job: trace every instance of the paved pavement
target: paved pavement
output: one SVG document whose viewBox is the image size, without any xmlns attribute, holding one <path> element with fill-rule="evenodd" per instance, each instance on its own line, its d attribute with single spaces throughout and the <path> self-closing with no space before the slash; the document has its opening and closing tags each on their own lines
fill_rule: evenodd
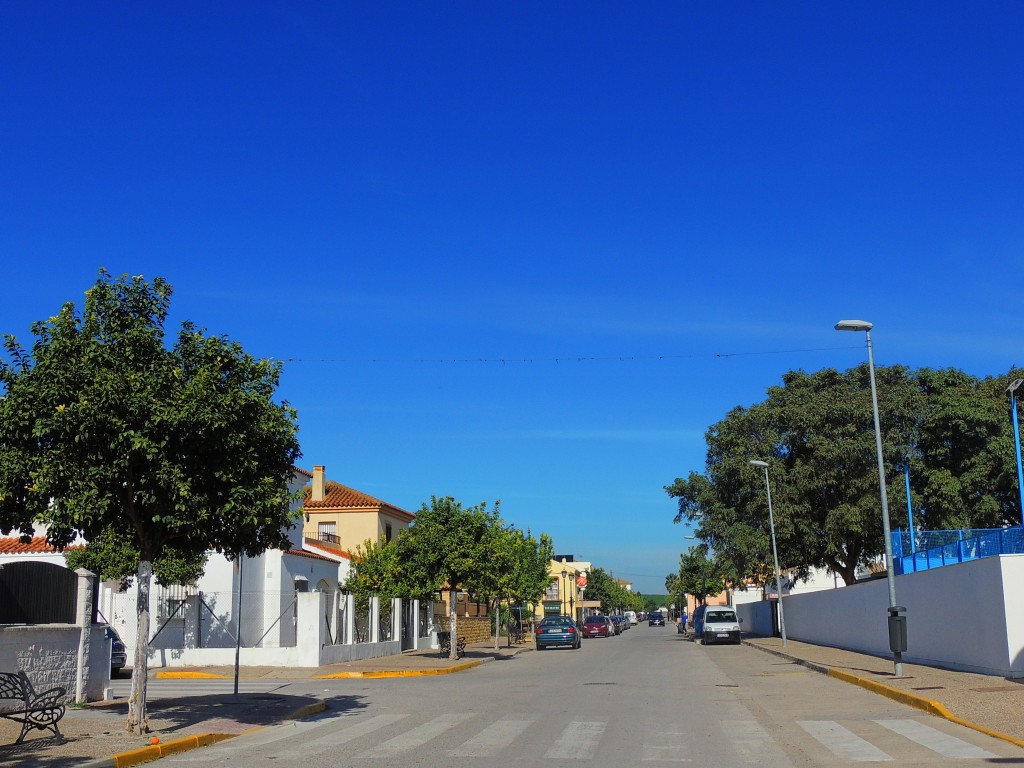
<svg viewBox="0 0 1024 768">
<path fill-rule="evenodd" d="M 123 729 L 128 705 L 123 700 L 70 708 L 60 725 L 65 740 L 34 732 L 22 746 L 12 745 L 19 731 L 0 719 L 0 763 L 7 768 L 62 768 L 136 765 L 168 753 L 194 748 L 284 719 L 307 716 L 330 707 L 331 702 L 303 696 L 268 694 L 241 694 L 153 700 L 148 705 L 152 735 L 132 736 Z M 904 676 L 895 679 L 891 660 L 843 650 L 791 641 L 783 648 L 780 638 L 749 638 L 745 644 L 780 657 L 780 663 L 795 662 L 1002 739 L 1024 748 L 1024 720 L 1019 715 L 1024 699 L 1024 682 L 904 663 Z M 320 678 L 395 677 L 461 673 L 483 663 L 510 659 L 534 647 L 530 643 L 494 649 L 492 643 L 472 645 L 458 662 L 440 658 L 436 652 L 422 651 L 313 668 L 242 667 L 239 675 L 246 679 L 306 680 Z M 154 677 L 233 677 L 233 667 L 207 667 L 203 668 L 153 672 Z M 160 743 L 149 744 L 154 735 Z"/>
</svg>

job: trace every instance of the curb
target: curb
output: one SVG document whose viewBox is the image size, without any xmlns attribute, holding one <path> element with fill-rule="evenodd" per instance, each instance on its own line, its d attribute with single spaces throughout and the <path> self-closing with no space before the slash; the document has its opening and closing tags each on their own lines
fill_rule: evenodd
<svg viewBox="0 0 1024 768">
<path fill-rule="evenodd" d="M 769 648 L 744 640 L 743 644 L 769 654 L 785 659 L 836 679 L 855 685 L 882 696 L 987 735 L 1007 742 L 1019 747 L 1024 747 L 1024 740 L 1000 732 L 965 719 L 955 715 L 939 702 L 886 685 L 879 682 L 821 664 L 805 660 L 775 649 Z"/>
<path fill-rule="evenodd" d="M 99 758 L 81 764 L 79 768 L 126 768 L 209 745 L 241 735 L 240 733 L 207 733 L 183 737 L 158 744 L 116 754 L 108 758 Z M 326 710 L 326 705 L 323 701 L 307 705 L 285 716 L 282 720 L 300 719 Z M 241 733 L 250 733 L 268 726 L 256 726 Z"/>
<path fill-rule="evenodd" d="M 156 679 L 233 679 L 233 677 L 211 673 L 182 671 L 180 672 L 158 671 L 155 675 Z"/>
<path fill-rule="evenodd" d="M 408 677 L 440 675 L 455 673 L 478 666 L 488 661 L 492 661 L 494 657 L 488 657 L 484 659 L 475 659 L 445 668 L 430 668 L 414 670 L 378 670 L 346 672 L 342 672 L 316 676 L 312 679 L 374 679 Z"/>
</svg>

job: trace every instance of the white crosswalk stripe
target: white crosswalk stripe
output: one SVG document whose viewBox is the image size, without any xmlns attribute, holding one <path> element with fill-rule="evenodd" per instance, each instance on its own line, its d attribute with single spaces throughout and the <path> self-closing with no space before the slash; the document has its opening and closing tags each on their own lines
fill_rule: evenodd
<svg viewBox="0 0 1024 768">
<path fill-rule="evenodd" d="M 533 724 L 533 720 L 502 719 L 493 723 L 458 748 L 451 751 L 450 755 L 456 757 L 488 757 L 495 756 L 508 747 Z"/>
<path fill-rule="evenodd" d="M 915 742 L 937 753 L 947 757 L 959 759 L 975 759 L 996 758 L 994 754 L 983 749 L 912 719 L 901 719 L 897 720 L 875 720 L 878 724 Z"/>
<path fill-rule="evenodd" d="M 856 762 L 880 762 L 894 760 L 891 756 L 874 745 L 834 721 L 798 721 L 799 726 L 838 757 Z"/>
<path fill-rule="evenodd" d="M 354 759 L 400 758 L 442 738 L 450 758 L 468 758 L 472 761 L 502 757 L 515 745 L 532 744 L 534 760 L 592 760 L 599 755 L 609 722 L 568 720 L 556 725 L 562 730 L 549 733 L 549 742 L 537 741 L 537 719 L 521 715 L 501 716 L 487 723 L 474 712 L 451 712 L 427 719 L 420 713 L 385 713 L 372 715 L 365 711 L 333 717 L 279 724 L 203 749 L 169 757 L 167 763 L 220 763 L 237 759 L 257 747 L 271 747 L 261 756 L 271 761 L 288 762 L 300 754 L 311 758 L 333 752 L 346 744 L 345 754 Z M 797 721 L 801 729 L 838 759 L 860 763 L 903 761 L 910 755 L 919 761 L 921 747 L 931 751 L 937 760 L 994 759 L 999 756 L 914 718 L 848 721 L 818 720 Z M 769 732 L 756 719 L 736 720 L 717 722 L 723 747 L 733 752 L 732 765 L 758 765 L 783 755 Z M 687 743 L 695 734 L 668 723 L 668 727 L 647 728 L 639 748 L 637 762 L 682 764 L 700 762 L 702 755 L 700 742 Z M 461 743 L 451 741 L 452 730 L 471 723 Z M 885 731 L 905 738 L 904 746 Z"/>
<path fill-rule="evenodd" d="M 597 750 L 600 738 L 606 727 L 606 722 L 572 722 L 563 731 L 555 743 L 543 756 L 548 759 L 568 759 L 587 760 L 592 759 Z"/>
<path fill-rule="evenodd" d="M 357 755 L 358 758 L 386 758 L 393 757 L 412 750 L 425 744 L 474 716 L 472 713 L 447 713 L 379 744 L 372 748 Z"/>
</svg>

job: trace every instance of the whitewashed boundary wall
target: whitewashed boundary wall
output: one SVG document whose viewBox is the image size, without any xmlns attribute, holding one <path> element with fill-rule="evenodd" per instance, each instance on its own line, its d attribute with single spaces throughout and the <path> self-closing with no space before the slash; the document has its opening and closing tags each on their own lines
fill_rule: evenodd
<svg viewBox="0 0 1024 768">
<path fill-rule="evenodd" d="M 908 627 L 908 650 L 902 657 L 907 662 L 1014 678 L 1024 678 L 1024 555 L 1000 555 L 895 577 L 897 604 L 906 608 Z M 784 597 L 784 615 L 789 639 L 889 657 L 887 611 L 889 603 L 887 581 L 883 578 L 838 589 Z M 744 620 L 744 631 L 758 634 L 771 634 L 754 608 L 763 603 L 754 603 L 736 608 Z"/>
<path fill-rule="evenodd" d="M 334 606 L 334 595 L 322 591 L 297 594 L 298 604 L 297 639 L 295 647 L 281 647 L 241 648 L 239 654 L 239 666 L 273 666 L 314 667 L 366 658 L 375 658 L 402 653 L 399 627 L 403 613 L 401 600 L 397 599 L 384 606 L 392 612 L 392 625 L 395 629 L 393 640 L 357 643 L 350 620 L 344 632 L 343 642 L 332 645 L 324 617 Z M 149 663 L 151 667 L 216 666 L 234 665 L 235 647 L 209 648 L 187 646 L 191 633 L 185 632 L 186 647 L 173 648 L 164 647 L 151 649 Z M 415 648 L 429 647 L 432 637 L 416 637 Z M 374 612 L 370 620 L 373 627 L 379 626 L 379 618 Z M 371 603 L 371 613 L 378 602 L 374 599 Z M 417 616 L 420 609 L 416 605 L 414 611 Z M 351 606 L 351 596 L 345 596 Z"/>
</svg>

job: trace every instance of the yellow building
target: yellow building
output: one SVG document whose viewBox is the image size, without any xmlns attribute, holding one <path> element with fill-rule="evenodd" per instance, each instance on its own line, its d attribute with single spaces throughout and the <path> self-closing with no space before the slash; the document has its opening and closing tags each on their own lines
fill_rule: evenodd
<svg viewBox="0 0 1024 768">
<path fill-rule="evenodd" d="M 303 528 L 304 538 L 325 543 L 330 548 L 350 553 L 367 540 L 384 543 L 392 540 L 415 519 L 415 515 L 371 496 L 334 481 L 326 481 L 324 465 L 316 465 L 313 471 L 311 485 L 305 489 Z"/>
<path fill-rule="evenodd" d="M 557 560 L 552 559 L 549 564 L 549 583 L 541 604 L 537 608 L 535 617 L 538 621 L 548 615 L 566 615 L 571 616 L 581 625 L 585 617 L 600 611 L 600 602 L 585 600 L 587 574 L 592 565 L 588 562 L 581 562 L 562 558 Z"/>
</svg>

